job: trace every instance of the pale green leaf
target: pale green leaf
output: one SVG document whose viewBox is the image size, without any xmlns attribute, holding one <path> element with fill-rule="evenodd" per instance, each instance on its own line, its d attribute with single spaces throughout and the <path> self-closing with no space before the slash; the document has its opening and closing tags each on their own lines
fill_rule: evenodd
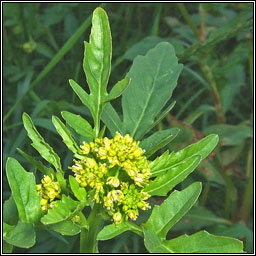
<svg viewBox="0 0 256 256">
<path fill-rule="evenodd" d="M 130 70 L 126 76 L 132 79 L 130 85 L 125 91 L 122 98 L 123 115 L 124 117 L 123 122 L 124 132 L 129 134 L 137 140 L 143 137 L 148 128 L 152 126 L 154 120 L 170 98 L 174 89 L 176 86 L 179 75 L 182 69 L 182 65 L 178 63 L 173 46 L 168 43 L 164 42 L 158 44 L 155 48 L 149 51 L 146 56 L 138 56 L 136 57 Z"/>
<path fill-rule="evenodd" d="M 162 239 L 166 237 L 167 232 L 184 216 L 195 203 L 199 196 L 201 192 L 201 187 L 202 189 L 201 183 L 197 182 L 191 185 L 185 189 L 181 191 L 173 191 L 170 195 L 160 206 L 156 205 L 154 207 L 150 217 L 146 223 L 144 224 L 145 228 L 149 229 L 153 229 L 158 236 Z"/>
<path fill-rule="evenodd" d="M 178 184 L 184 180 L 189 174 L 193 172 L 195 168 L 199 165 L 201 158 L 201 157 L 196 155 L 190 158 L 179 165 L 170 168 L 167 173 L 164 174 L 159 176 L 149 185 L 143 190 L 151 195 L 165 196 L 166 194 Z"/>
<path fill-rule="evenodd" d="M 73 236 L 79 233 L 80 233 L 81 229 L 82 228 L 78 225 L 74 223 L 70 220 L 66 220 L 61 222 L 53 224 L 47 226 L 48 229 L 53 230 L 61 234 L 62 235 Z"/>
<path fill-rule="evenodd" d="M 40 196 L 36 190 L 36 185 L 35 178 L 33 173 L 26 172 L 16 159 L 12 158 L 8 158 L 6 166 L 6 171 L 8 180 L 12 193 L 15 202 L 19 213 L 20 221 L 27 222 L 36 223 L 43 214 L 41 209 L 40 202 Z"/>
</svg>

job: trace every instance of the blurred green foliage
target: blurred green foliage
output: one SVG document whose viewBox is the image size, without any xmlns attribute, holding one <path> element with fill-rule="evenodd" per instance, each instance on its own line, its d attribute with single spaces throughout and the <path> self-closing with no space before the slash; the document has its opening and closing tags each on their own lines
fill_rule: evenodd
<svg viewBox="0 0 256 256">
<path fill-rule="evenodd" d="M 252 233 L 253 217 L 253 142 L 253 44 L 252 27 L 253 3 L 190 3 L 186 4 L 166 3 L 108 3 L 104 7 L 109 17 L 113 40 L 113 63 L 110 81 L 110 87 L 128 72 L 133 59 L 138 55 L 143 55 L 158 43 L 164 41 L 170 42 L 174 46 L 180 62 L 185 66 L 173 95 L 176 105 L 163 121 L 158 124 L 157 130 L 173 127 L 181 128 L 181 132 L 166 148 L 170 150 L 178 150 L 210 133 L 217 133 L 220 137 L 220 144 L 211 157 L 203 161 L 194 173 L 180 185 L 184 187 L 194 181 L 204 181 L 203 194 L 199 197 L 199 202 L 172 230 L 168 237 L 172 238 L 185 233 L 189 234 L 203 228 L 212 233 L 232 236 L 245 241 L 245 251 L 253 253 L 253 237 Z M 66 110 L 79 114 L 85 115 L 88 121 L 92 121 L 87 109 L 83 107 L 68 84 L 68 79 L 72 78 L 82 85 L 87 84 L 82 70 L 83 48 L 83 41 L 89 39 L 90 15 L 100 3 L 45 3 L 3 3 L 3 114 L 4 118 L 3 135 L 3 167 L 8 156 L 14 157 L 28 170 L 35 171 L 15 148 L 20 148 L 31 155 L 36 159 L 40 159 L 38 154 L 32 148 L 22 125 L 21 116 L 23 112 L 28 112 L 46 140 L 62 158 L 63 169 L 67 169 L 72 162 L 72 153 L 63 147 L 51 122 L 51 115 L 60 116 L 60 111 Z M 30 249 L 15 248 L 14 253 L 76 253 L 79 249 L 78 236 L 66 237 L 54 232 L 38 231 L 36 245 Z M 128 232 L 115 238 L 99 243 L 100 251 L 112 253 L 143 253 L 147 252 L 140 237 Z M 11 194 L 4 171 L 3 180 L 3 197 L 6 201 Z M 150 213 L 144 212 L 140 221 L 145 221 Z M 115 109 L 120 110 L 120 101 L 116 100 Z M 74 40 L 68 41 L 75 32 L 77 36 Z M 154 202 L 160 204 L 158 198 L 154 196 Z M 5 204 L 12 205 L 9 199 Z"/>
</svg>

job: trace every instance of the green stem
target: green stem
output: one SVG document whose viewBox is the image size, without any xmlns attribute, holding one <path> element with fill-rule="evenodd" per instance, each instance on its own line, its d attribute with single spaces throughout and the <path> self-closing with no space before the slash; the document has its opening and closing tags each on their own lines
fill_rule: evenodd
<svg viewBox="0 0 256 256">
<path fill-rule="evenodd" d="M 247 167 L 246 174 L 248 177 L 248 183 L 245 190 L 243 198 L 241 207 L 239 213 L 239 217 L 242 221 L 246 222 L 248 218 L 250 215 L 253 204 L 253 161 L 252 155 L 253 151 L 253 144 L 251 143 L 248 155 L 247 162 Z"/>
<path fill-rule="evenodd" d="M 185 3 L 177 3 L 177 5 L 179 9 L 187 23 L 193 31 L 196 36 L 198 40 L 199 42 L 200 40 L 200 34 L 199 30 L 198 30 L 196 25 L 190 17 L 190 16 L 184 4 Z"/>
<path fill-rule="evenodd" d="M 80 253 L 97 253 L 98 251 L 98 245 L 97 236 L 100 228 L 103 223 L 101 212 L 102 210 L 101 206 L 99 204 L 95 204 L 88 218 L 88 224 L 89 228 L 88 229 L 84 228 L 81 229 L 80 238 Z"/>
</svg>

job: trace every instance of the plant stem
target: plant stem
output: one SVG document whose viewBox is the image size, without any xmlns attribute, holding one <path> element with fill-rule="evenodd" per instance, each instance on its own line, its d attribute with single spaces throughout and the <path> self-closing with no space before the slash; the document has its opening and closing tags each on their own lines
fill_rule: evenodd
<svg viewBox="0 0 256 256">
<path fill-rule="evenodd" d="M 95 204 L 88 218 L 88 224 L 89 226 L 88 230 L 84 228 L 81 229 L 80 238 L 80 253 L 97 253 L 98 251 L 98 246 L 97 235 L 101 226 L 103 222 L 103 220 L 101 214 L 102 209 L 100 205 L 99 204 Z"/>
<path fill-rule="evenodd" d="M 196 25 L 190 17 L 190 16 L 184 4 L 185 3 L 177 3 L 177 5 L 179 9 L 187 23 L 193 31 L 196 36 L 198 40 L 199 42 L 200 40 L 200 35 L 199 30 L 198 30 Z"/>
<path fill-rule="evenodd" d="M 243 198 L 241 207 L 239 213 L 239 217 L 242 221 L 246 222 L 250 214 L 253 204 L 253 176 L 254 178 L 253 171 L 253 162 L 252 158 L 253 148 L 253 143 L 251 143 L 248 155 L 247 162 L 246 174 L 248 178 L 248 183 L 245 190 Z"/>
</svg>

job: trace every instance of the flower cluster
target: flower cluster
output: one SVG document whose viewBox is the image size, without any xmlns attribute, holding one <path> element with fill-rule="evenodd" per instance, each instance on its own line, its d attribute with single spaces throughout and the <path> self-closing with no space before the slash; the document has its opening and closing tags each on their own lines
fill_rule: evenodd
<svg viewBox="0 0 256 256">
<path fill-rule="evenodd" d="M 60 198 L 61 188 L 60 189 L 60 184 L 52 180 L 54 179 L 46 175 L 44 175 L 44 178 L 40 181 L 43 183 L 35 185 L 38 193 L 39 193 L 41 197 L 41 201 L 40 202 L 42 210 L 45 211 L 51 208 L 55 205 L 56 201 L 53 201 L 57 198 Z"/>
<path fill-rule="evenodd" d="M 132 137 L 128 135 L 123 136 L 117 132 L 113 139 L 106 138 L 97 139 L 93 142 L 87 143 L 84 142 L 80 147 L 85 157 L 79 160 L 74 160 L 75 164 L 71 168 L 75 174 L 75 179 L 79 182 L 81 186 L 86 188 L 87 192 L 94 191 L 94 199 L 96 203 L 102 203 L 112 217 L 113 221 L 117 224 L 121 223 L 124 219 L 126 220 L 130 219 L 135 220 L 139 214 L 138 210 L 140 209 L 145 210 L 151 207 L 149 205 L 146 201 L 150 195 L 142 190 L 148 182 L 151 174 L 148 166 L 149 162 L 144 155 L 144 150 L 139 147 L 139 142 L 133 141 Z"/>
</svg>

